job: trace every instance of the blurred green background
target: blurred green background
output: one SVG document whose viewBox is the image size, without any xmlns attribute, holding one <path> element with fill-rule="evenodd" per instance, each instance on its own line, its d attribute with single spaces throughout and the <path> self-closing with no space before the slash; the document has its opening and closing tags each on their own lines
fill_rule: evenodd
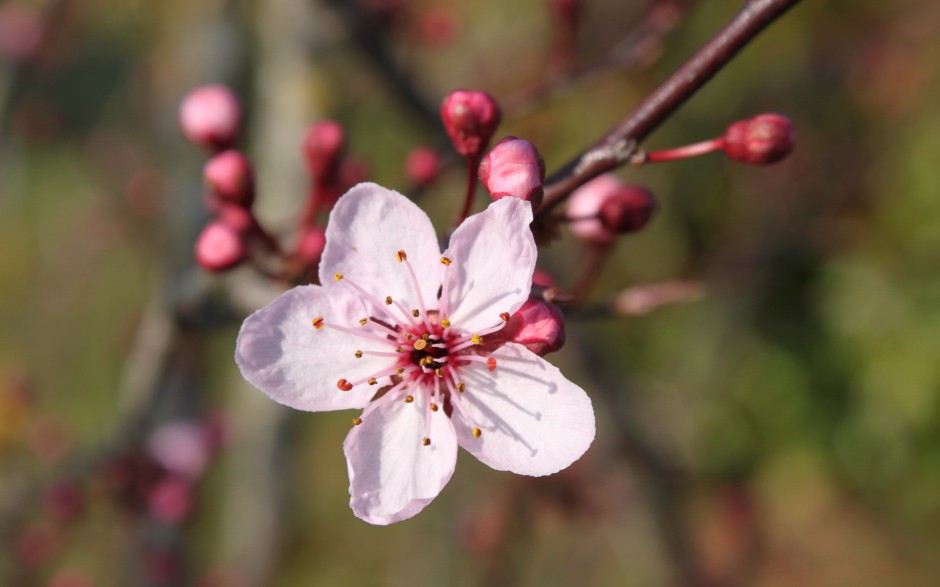
<svg viewBox="0 0 940 587">
<path fill-rule="evenodd" d="M 258 167 L 260 217 L 287 240 L 307 190 L 299 144 L 308 124 L 329 116 L 346 126 L 350 152 L 367 164 L 372 181 L 407 190 L 402 161 L 410 148 L 441 141 L 433 110 L 448 91 L 461 87 L 489 91 L 507 106 L 501 131 L 534 141 L 552 172 L 600 136 L 728 20 L 741 2 L 584 0 L 575 53 L 577 64 L 594 63 L 643 24 L 659 26 L 629 63 L 582 75 L 533 101 L 524 92 L 554 75 L 550 57 L 560 30 L 544 0 L 363 2 L 373 14 L 398 13 L 372 34 L 419 97 L 403 101 L 388 67 L 377 67 L 330 1 L 224 1 L 9 0 L 0 5 L 0 574 L 0 585 L 21 586 L 198 585 L 202 587 L 325 585 L 599 585 L 922 586 L 940 583 L 940 66 L 940 6 L 932 0 L 803 2 L 763 34 L 644 144 L 654 150 L 719 136 L 729 122 L 772 110 L 788 115 L 797 129 L 797 150 L 770 168 L 746 167 L 720 155 L 620 171 L 616 175 L 654 190 L 661 208 L 647 231 L 621 239 L 590 299 L 598 307 L 629 286 L 680 279 L 701 282 L 703 297 L 629 318 L 572 313 L 566 348 L 549 358 L 593 396 L 599 435 L 582 462 L 551 478 L 531 479 L 495 472 L 463 453 L 450 485 L 420 516 L 388 528 L 370 527 L 350 514 L 342 444 L 351 414 L 290 414 L 241 381 L 231 356 L 240 318 L 269 300 L 274 287 L 245 269 L 218 278 L 193 266 L 192 244 L 205 222 L 200 171 L 206 155 L 181 139 L 176 120 L 179 101 L 194 85 L 223 82 L 237 90 L 249 115 L 242 145 Z M 221 448 L 196 486 L 191 512 L 173 524 L 149 514 L 140 454 L 160 425 L 179 420 L 207 422 L 221 431 Z M 419 200 L 443 233 L 459 207 L 464 175 L 457 165 Z M 567 289 L 576 283 L 586 246 L 565 234 L 541 252 L 540 263 Z"/>
</svg>

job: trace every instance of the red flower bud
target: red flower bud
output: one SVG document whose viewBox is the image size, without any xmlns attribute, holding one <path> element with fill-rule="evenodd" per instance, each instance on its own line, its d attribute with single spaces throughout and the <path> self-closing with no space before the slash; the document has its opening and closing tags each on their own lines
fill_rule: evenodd
<svg viewBox="0 0 940 587">
<path fill-rule="evenodd" d="M 223 201 L 232 204 L 248 209 L 253 203 L 255 195 L 254 175 L 251 163 L 243 154 L 234 150 L 227 150 L 208 160 L 204 167 L 203 173 L 204 181 L 211 190 L 213 194 Z"/>
<path fill-rule="evenodd" d="M 50 487 L 44 492 L 42 502 L 44 510 L 55 520 L 61 522 L 68 522 L 77 519 L 84 511 L 85 502 L 84 497 L 79 487 L 72 483 L 62 482 Z"/>
<path fill-rule="evenodd" d="M 506 328 L 506 336 L 508 340 L 521 344 L 537 355 L 542 356 L 560 349 L 565 343 L 564 317 L 560 309 L 553 304 L 534 299 L 528 299 L 516 313 L 511 316 Z"/>
<path fill-rule="evenodd" d="M 441 165 L 440 158 L 435 150 L 424 147 L 419 147 L 412 150 L 408 155 L 405 164 L 405 168 L 406 174 L 410 181 L 420 187 L 426 186 L 435 180 L 441 172 Z"/>
<path fill-rule="evenodd" d="M 319 227 L 312 227 L 305 230 L 302 234 L 298 242 L 295 254 L 302 263 L 307 267 L 311 267 L 318 263 L 322 254 L 325 244 L 325 232 L 323 228 Z"/>
<path fill-rule="evenodd" d="M 649 191 L 639 186 L 625 184 L 613 176 L 606 173 L 583 185 L 572 193 L 567 206 L 567 216 L 571 219 L 570 228 L 573 233 L 585 240 L 599 244 L 606 244 L 612 242 L 616 235 L 637 231 L 645 227 L 656 207 L 656 201 Z"/>
<path fill-rule="evenodd" d="M 46 32 L 41 13 L 35 7 L 23 2 L 9 2 L 0 6 L 0 55 L 14 62 L 27 62 L 39 56 L 46 36 Z"/>
<path fill-rule="evenodd" d="M 231 147 L 237 139 L 241 129 L 242 113 L 238 99 L 230 89 L 221 85 L 209 85 L 193 89 L 183 100 L 178 114 L 182 131 L 188 140 L 194 144 L 210 150 L 221 150 Z"/>
<path fill-rule="evenodd" d="M 533 273 L 532 280 L 533 285 L 544 287 L 556 287 L 556 282 L 553 276 L 548 272 L 542 269 L 536 268 Z"/>
<path fill-rule="evenodd" d="M 540 206 L 543 195 L 543 183 L 545 175 L 545 166 L 544 161 L 535 146 L 528 141 L 509 136 L 503 139 L 482 159 L 478 172 L 479 178 L 489 192 L 494 201 L 506 197 L 514 197 L 532 202 L 533 211 Z"/>
<path fill-rule="evenodd" d="M 778 114 L 770 113 L 756 116 L 750 119 L 732 123 L 727 129 L 723 137 L 725 153 L 733 160 L 754 165 L 765 165 L 774 163 L 783 159 L 793 150 L 795 143 L 795 135 L 792 123 L 787 117 Z"/>
<path fill-rule="evenodd" d="M 485 149 L 501 120 L 501 112 L 498 104 L 493 97 L 486 93 L 477 91 L 457 90 L 449 94 L 442 102 L 440 113 L 445 129 L 450 137 L 456 151 L 465 157 L 472 158 L 479 157 Z"/>
<path fill-rule="evenodd" d="M 209 271 L 219 272 L 234 268 L 245 260 L 247 256 L 247 248 L 242 234 L 224 222 L 216 221 L 209 224 L 204 228 L 197 241 L 195 248 L 195 257 L 200 266 Z"/>
<path fill-rule="evenodd" d="M 149 512 L 155 519 L 172 524 L 177 524 L 183 521 L 188 517 L 192 510 L 194 498 L 192 485 L 187 480 L 176 477 L 167 477 L 156 484 L 150 491 L 147 497 Z"/>
<path fill-rule="evenodd" d="M 635 185 L 624 185 L 605 200 L 600 209 L 599 218 L 606 229 L 618 234 L 623 234 L 638 231 L 646 226 L 657 206 L 656 201 L 652 193 L 642 187 Z"/>
<path fill-rule="evenodd" d="M 303 148 L 309 171 L 322 183 L 329 182 L 337 170 L 345 145 L 345 132 L 339 123 L 332 120 L 323 120 L 311 126 L 304 137 Z"/>
</svg>

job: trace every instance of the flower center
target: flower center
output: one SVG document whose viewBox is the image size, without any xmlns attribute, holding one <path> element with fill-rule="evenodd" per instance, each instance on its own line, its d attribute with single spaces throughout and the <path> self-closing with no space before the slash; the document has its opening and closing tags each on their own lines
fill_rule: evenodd
<svg viewBox="0 0 940 587">
<path fill-rule="evenodd" d="M 358 284 L 341 274 L 335 274 L 335 280 L 354 288 L 374 313 L 358 320 L 358 325 L 352 326 L 327 322 L 321 316 L 312 321 L 317 331 L 325 327 L 341 331 L 368 343 L 354 352 L 357 359 L 380 362 L 385 364 L 366 377 L 351 381 L 343 377 L 337 383 L 337 388 L 344 393 L 362 385 L 381 386 L 360 418 L 354 418 L 353 425 L 360 425 L 381 402 L 394 401 L 414 403 L 416 394 L 422 394 L 426 400 L 425 434 L 421 440 L 425 446 L 430 445 L 431 418 L 443 413 L 450 418 L 455 410 L 470 424 L 474 438 L 479 438 L 483 432 L 475 426 L 464 408 L 461 396 L 467 388 L 460 378 L 465 369 L 485 367 L 490 373 L 496 369 L 496 359 L 481 354 L 476 346 L 483 342 L 483 336 L 500 330 L 508 322 L 509 313 L 502 313 L 494 326 L 475 333 L 466 332 L 448 320 L 448 274 L 452 261 L 444 256 L 440 259 L 445 268 L 437 309 L 428 310 L 416 274 L 402 249 L 396 256 L 409 272 L 418 307 L 410 310 L 388 295 L 381 301 Z"/>
</svg>

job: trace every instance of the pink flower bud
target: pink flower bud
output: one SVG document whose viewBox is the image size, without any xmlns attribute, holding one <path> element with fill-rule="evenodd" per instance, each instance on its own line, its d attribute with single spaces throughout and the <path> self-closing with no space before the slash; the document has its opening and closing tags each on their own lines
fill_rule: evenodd
<svg viewBox="0 0 940 587">
<path fill-rule="evenodd" d="M 206 226 L 199 237 L 195 247 L 195 257 L 200 266 L 209 271 L 219 272 L 234 268 L 245 260 L 247 256 L 247 247 L 242 235 L 226 223 L 219 221 L 214 221 Z"/>
<path fill-rule="evenodd" d="M 567 202 L 566 209 L 566 215 L 570 220 L 569 227 L 572 233 L 584 240 L 599 244 L 607 244 L 613 241 L 616 234 L 605 226 L 599 217 L 601 209 L 606 201 L 624 187 L 623 183 L 613 175 L 603 174 L 581 186 L 572 193 Z"/>
<path fill-rule="evenodd" d="M 528 299 L 516 313 L 511 316 L 506 328 L 506 336 L 508 340 L 523 345 L 535 354 L 542 356 L 560 349 L 565 343 L 564 317 L 560 309 L 553 304 L 534 299 Z"/>
<path fill-rule="evenodd" d="M 765 165 L 774 163 L 783 159 L 793 150 L 795 143 L 795 134 L 791 121 L 783 115 L 771 113 L 759 115 L 747 120 L 734 122 L 727 128 L 723 137 L 725 153 L 733 160 L 754 165 Z"/>
<path fill-rule="evenodd" d="M 254 175 L 251 163 L 242 153 L 234 150 L 226 150 L 208 160 L 204 167 L 203 173 L 204 181 L 211 190 L 213 194 L 223 201 L 245 208 L 250 208 L 253 203 L 255 195 Z"/>
<path fill-rule="evenodd" d="M 533 285 L 544 287 L 554 287 L 557 285 L 553 276 L 548 272 L 542 269 L 536 268 L 533 273 L 532 280 Z"/>
<path fill-rule="evenodd" d="M 147 498 L 149 512 L 155 519 L 172 524 L 177 524 L 185 520 L 192 511 L 194 497 L 191 483 L 181 478 L 169 477 L 157 483 L 150 491 Z"/>
<path fill-rule="evenodd" d="M 419 187 L 427 186 L 437 178 L 441 170 L 441 164 L 439 155 L 432 149 L 424 147 L 419 147 L 412 150 L 408 155 L 405 164 L 405 169 L 408 179 Z"/>
<path fill-rule="evenodd" d="M 303 150 L 310 172 L 322 183 L 330 181 L 337 170 L 345 145 L 345 132 L 340 124 L 332 120 L 323 120 L 311 126 L 305 135 L 303 143 Z"/>
<path fill-rule="evenodd" d="M 599 217 L 605 228 L 617 234 L 623 234 L 638 231 L 646 226 L 657 206 L 656 201 L 652 193 L 640 186 L 634 185 L 624 185 L 617 191 L 611 194 L 601 206 Z"/>
<path fill-rule="evenodd" d="M 487 93 L 475 91 L 457 90 L 449 94 L 442 102 L 440 113 L 445 129 L 450 137 L 456 151 L 464 157 L 473 158 L 479 157 L 485 149 L 501 120 L 501 111 L 495 99 Z"/>
<path fill-rule="evenodd" d="M 319 262 L 321 256 L 325 245 L 325 232 L 323 228 L 319 227 L 310 227 L 303 232 L 297 245 L 296 251 L 296 255 L 301 262 L 307 267 L 311 267 Z"/>
<path fill-rule="evenodd" d="M 184 421 L 175 421 L 161 425 L 150 437 L 147 444 L 147 450 L 156 462 L 168 471 L 185 478 L 196 479 L 204 472 L 210 462 L 212 449 L 210 446 L 206 428 L 200 422 Z"/>
<path fill-rule="evenodd" d="M 479 177 L 494 201 L 506 197 L 514 197 L 532 202 L 533 211 L 540 206 L 543 195 L 543 183 L 545 175 L 545 165 L 543 159 L 533 144 L 528 141 L 509 136 L 503 139 L 482 159 L 478 172 Z"/>
<path fill-rule="evenodd" d="M 179 117 L 182 130 L 187 139 L 196 145 L 211 150 L 221 150 L 231 147 L 237 139 L 241 129 L 242 113 L 238 99 L 230 89 L 221 85 L 210 85 L 197 88 L 188 93 L 181 103 Z"/>
<path fill-rule="evenodd" d="M 216 207 L 217 220 L 231 228 L 242 235 L 246 235 L 255 228 L 256 221 L 251 212 L 239 206 L 224 203 Z"/>
<path fill-rule="evenodd" d="M 23 2 L 9 2 L 0 6 L 0 55 L 14 62 L 25 62 L 36 58 L 40 53 L 46 34 L 41 14 L 32 6 Z"/>
</svg>

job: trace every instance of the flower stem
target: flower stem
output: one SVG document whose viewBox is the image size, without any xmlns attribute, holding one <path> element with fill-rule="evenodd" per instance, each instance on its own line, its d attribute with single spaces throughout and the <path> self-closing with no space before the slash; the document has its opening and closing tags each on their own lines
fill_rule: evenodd
<svg viewBox="0 0 940 587">
<path fill-rule="evenodd" d="M 475 157 L 466 157 L 467 169 L 467 180 L 465 197 L 462 210 L 455 223 L 455 227 L 460 225 L 469 215 L 472 205 L 476 187 L 477 175 L 477 169 L 479 162 L 479 158 Z"/>
<path fill-rule="evenodd" d="M 724 138 L 717 138 L 675 148 L 645 153 L 638 153 L 637 164 L 663 162 L 676 160 L 693 157 L 714 152 L 723 149 L 724 145 Z"/>
</svg>

